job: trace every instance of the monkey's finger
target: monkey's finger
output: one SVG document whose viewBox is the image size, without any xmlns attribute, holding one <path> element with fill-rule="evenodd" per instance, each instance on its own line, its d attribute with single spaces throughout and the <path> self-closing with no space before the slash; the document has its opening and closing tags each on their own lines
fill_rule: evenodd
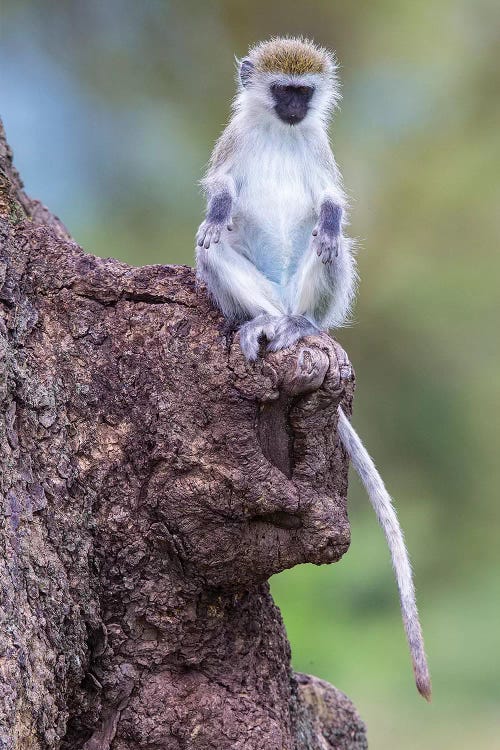
<svg viewBox="0 0 500 750">
<path fill-rule="evenodd" d="M 315 236 L 319 235 L 318 234 L 318 227 L 315 227 L 312 231 L 312 235 Z"/>
<path fill-rule="evenodd" d="M 318 254 L 320 258 L 328 257 L 329 248 L 327 242 L 324 240 L 318 244 Z"/>
<path fill-rule="evenodd" d="M 230 231 L 232 231 L 234 227 L 232 220 L 227 223 L 227 229 Z"/>
<path fill-rule="evenodd" d="M 332 249 L 328 244 L 324 244 L 322 248 L 322 261 L 325 265 L 331 261 L 332 253 Z"/>
<path fill-rule="evenodd" d="M 205 249 L 209 249 L 211 242 L 211 232 L 209 231 L 207 231 L 204 242 L 204 247 Z"/>
<path fill-rule="evenodd" d="M 218 243 L 220 240 L 221 233 L 220 229 L 218 229 L 214 231 L 213 236 L 213 240 L 214 244 L 218 244 Z"/>
</svg>

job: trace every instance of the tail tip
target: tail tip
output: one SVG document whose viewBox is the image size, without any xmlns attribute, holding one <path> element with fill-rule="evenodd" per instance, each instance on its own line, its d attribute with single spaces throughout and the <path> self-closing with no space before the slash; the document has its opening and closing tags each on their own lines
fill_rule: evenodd
<svg viewBox="0 0 500 750">
<path fill-rule="evenodd" d="M 430 677 L 426 674 L 425 676 L 416 678 L 416 684 L 418 692 L 424 697 L 427 702 L 431 703 L 432 690 Z"/>
</svg>

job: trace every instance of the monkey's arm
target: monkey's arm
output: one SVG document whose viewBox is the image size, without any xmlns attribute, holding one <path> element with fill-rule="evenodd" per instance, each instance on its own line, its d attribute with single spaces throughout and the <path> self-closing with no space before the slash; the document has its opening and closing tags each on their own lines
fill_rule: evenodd
<svg viewBox="0 0 500 750">
<path fill-rule="evenodd" d="M 314 229 L 310 248 L 304 254 L 291 282 L 289 289 L 293 313 L 305 316 L 317 326 L 324 329 L 344 324 L 349 315 L 355 292 L 357 275 L 355 261 L 352 250 L 353 241 L 344 236 L 346 198 L 343 191 L 341 177 L 328 146 L 324 142 L 316 158 L 325 165 L 324 178 L 315 199 L 318 220 Z"/>
<path fill-rule="evenodd" d="M 224 227 L 231 231 L 233 227 L 231 217 L 233 205 L 236 195 L 235 183 L 231 175 L 227 174 L 210 175 L 210 172 L 203 182 L 207 196 L 207 210 L 206 217 L 198 229 L 196 240 L 199 247 L 209 248 L 211 243 L 218 244 Z"/>
<path fill-rule="evenodd" d="M 313 232 L 312 248 L 324 264 L 329 264 L 337 258 L 342 250 L 342 230 L 345 219 L 346 198 L 342 184 L 342 177 L 334 158 L 326 133 L 324 133 L 314 145 L 314 158 L 316 163 L 321 165 L 321 176 L 313 196 L 314 203 L 317 207 L 316 212 L 318 219 Z"/>
</svg>

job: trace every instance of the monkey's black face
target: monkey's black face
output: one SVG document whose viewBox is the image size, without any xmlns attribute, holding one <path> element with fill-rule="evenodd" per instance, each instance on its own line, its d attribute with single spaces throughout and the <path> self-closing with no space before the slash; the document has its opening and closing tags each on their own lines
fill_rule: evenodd
<svg viewBox="0 0 500 750">
<path fill-rule="evenodd" d="M 272 84 L 271 91 L 275 104 L 274 109 L 279 118 L 288 124 L 293 125 L 302 121 L 308 112 L 310 101 L 314 92 L 314 87 L 303 85 L 294 85 Z"/>
</svg>

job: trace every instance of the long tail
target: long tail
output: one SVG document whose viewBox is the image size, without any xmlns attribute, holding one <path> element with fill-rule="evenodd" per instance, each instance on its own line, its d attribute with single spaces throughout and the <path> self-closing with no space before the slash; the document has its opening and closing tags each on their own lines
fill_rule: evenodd
<svg viewBox="0 0 500 750">
<path fill-rule="evenodd" d="M 424 647 L 423 637 L 418 615 L 411 567 L 402 532 L 391 499 L 373 461 L 341 408 L 339 407 L 338 431 L 343 445 L 348 454 L 353 465 L 365 487 L 380 524 L 384 532 L 390 551 L 399 591 L 403 623 L 411 655 L 417 688 L 421 695 L 430 702 L 431 696 L 431 682 Z"/>
</svg>

